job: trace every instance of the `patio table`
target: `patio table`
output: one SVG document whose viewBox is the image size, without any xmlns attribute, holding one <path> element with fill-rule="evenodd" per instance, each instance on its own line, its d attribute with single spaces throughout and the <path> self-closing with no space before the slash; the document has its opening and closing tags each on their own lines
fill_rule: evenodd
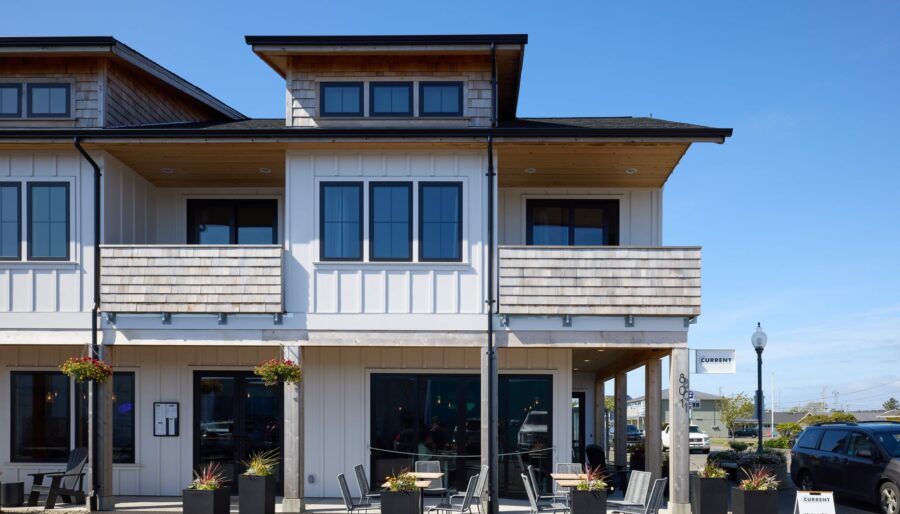
<svg viewBox="0 0 900 514">
<path fill-rule="evenodd" d="M 557 481 L 564 480 L 587 480 L 587 473 L 550 473 L 551 478 Z"/>
<path fill-rule="evenodd" d="M 416 477 L 415 486 L 421 490 L 429 487 L 434 480 L 443 479 L 444 473 L 440 472 L 409 472 L 415 479 Z M 419 512 L 424 512 L 424 494 L 420 492 Z M 388 489 L 390 486 L 389 481 L 382 484 L 383 488 Z"/>
</svg>

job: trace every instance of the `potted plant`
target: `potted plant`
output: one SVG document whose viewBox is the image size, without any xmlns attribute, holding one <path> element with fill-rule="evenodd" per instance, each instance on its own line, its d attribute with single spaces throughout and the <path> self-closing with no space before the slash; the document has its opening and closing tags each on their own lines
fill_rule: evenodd
<svg viewBox="0 0 900 514">
<path fill-rule="evenodd" d="M 287 360 L 279 358 L 266 361 L 253 369 L 254 374 L 262 378 L 265 386 L 269 387 L 274 386 L 280 383 L 296 384 L 302 382 L 302 371 L 299 365 L 290 359 Z"/>
<path fill-rule="evenodd" d="M 778 482 L 767 467 L 760 466 L 749 470 L 742 470 L 746 477 L 741 481 L 738 487 L 732 487 L 732 514 L 778 514 Z"/>
<path fill-rule="evenodd" d="M 77 382 L 83 382 L 92 380 L 99 384 L 106 382 L 113 374 L 112 368 L 108 364 L 101 360 L 90 357 L 82 357 L 78 358 L 72 357 L 59 366 L 62 373 L 72 378 Z"/>
<path fill-rule="evenodd" d="M 779 488 L 783 488 L 787 486 L 787 461 L 785 455 L 777 450 L 768 449 L 761 452 L 751 452 L 740 454 L 737 459 L 737 482 L 747 478 L 744 469 L 751 469 L 764 466 L 768 469 L 775 479 L 780 484 Z"/>
<path fill-rule="evenodd" d="M 227 481 L 218 462 L 209 462 L 198 471 L 194 471 L 194 478 L 189 487 L 183 490 L 183 511 L 193 514 L 228 514 L 230 510 L 230 492 L 228 487 L 224 485 Z"/>
<path fill-rule="evenodd" d="M 400 473 L 385 477 L 388 484 L 387 490 L 381 493 L 381 510 L 383 514 L 418 514 L 420 511 L 420 496 L 421 492 L 416 486 L 416 479 L 412 474 L 402 469 Z"/>
<path fill-rule="evenodd" d="M 586 478 L 579 481 L 574 491 L 570 492 L 570 508 L 572 514 L 588 514 L 605 513 L 607 509 L 607 482 L 606 477 L 599 467 L 592 469 L 586 466 L 585 468 Z"/>
<path fill-rule="evenodd" d="M 690 491 L 692 512 L 696 514 L 725 514 L 728 510 L 728 499 L 727 472 L 712 461 L 708 461 L 698 474 L 690 476 Z"/>
<path fill-rule="evenodd" d="M 239 512 L 243 514 L 275 514 L 276 483 L 275 476 L 279 458 L 277 449 L 252 453 L 248 461 L 242 462 L 248 468 L 239 478 Z"/>
</svg>

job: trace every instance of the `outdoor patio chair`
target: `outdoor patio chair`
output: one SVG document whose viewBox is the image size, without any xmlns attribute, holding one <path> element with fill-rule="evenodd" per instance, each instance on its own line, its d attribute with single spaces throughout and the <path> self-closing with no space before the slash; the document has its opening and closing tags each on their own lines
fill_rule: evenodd
<svg viewBox="0 0 900 514">
<path fill-rule="evenodd" d="M 359 504 L 368 504 L 372 502 L 372 500 L 376 500 L 380 499 L 380 493 L 375 492 L 371 492 L 369 485 L 369 481 L 366 475 L 363 464 L 354 466 L 354 470 L 360 494 Z"/>
<path fill-rule="evenodd" d="M 65 472 L 33 473 L 28 475 L 33 477 L 33 484 L 29 495 L 28 506 L 36 506 L 41 496 L 46 494 L 45 510 L 54 508 L 58 497 L 66 503 L 72 503 L 72 496 L 78 504 L 85 504 L 86 500 L 82 485 L 84 474 L 83 469 L 87 461 L 88 453 L 87 448 L 75 448 L 70 452 Z M 44 477 L 49 477 L 51 480 L 49 485 L 44 485 Z"/>
<path fill-rule="evenodd" d="M 478 512 L 480 514 L 481 512 L 481 500 L 483 499 L 489 477 L 489 467 L 485 465 L 481 466 L 479 474 L 477 476 L 478 478 L 472 500 L 472 504 Z M 455 494 L 450 496 L 449 501 L 452 505 L 456 501 L 461 501 L 465 499 L 465 494 Z"/>
<path fill-rule="evenodd" d="M 661 509 L 667 479 L 664 478 L 655 480 L 651 491 L 644 505 L 639 505 L 629 506 L 625 505 L 608 507 L 607 512 L 611 513 L 636 514 L 658 514 L 660 507 Z"/>
<path fill-rule="evenodd" d="M 442 499 L 447 497 L 449 494 L 449 489 L 443 485 L 446 475 L 440 479 L 432 481 L 430 485 L 422 490 L 423 495 L 434 494 L 439 495 Z M 439 461 L 415 461 L 415 472 L 441 473 L 441 466 Z"/>
<path fill-rule="evenodd" d="M 372 510 L 380 510 L 380 504 L 374 503 L 366 503 L 354 502 L 350 494 L 344 474 L 339 474 L 337 477 L 342 497 L 347 514 L 354 512 Z"/>
<path fill-rule="evenodd" d="M 610 507 L 617 506 L 625 506 L 644 507 L 650 488 L 650 484 L 652 473 L 644 471 L 632 471 L 629 478 L 628 485 L 623 500 L 608 500 L 607 503 Z"/>
<path fill-rule="evenodd" d="M 527 472 L 531 483 L 534 487 L 534 493 L 537 503 L 552 503 L 555 501 L 567 501 L 567 495 L 541 495 L 538 486 L 538 481 L 536 478 L 536 473 L 533 465 L 527 465 Z"/>
<path fill-rule="evenodd" d="M 470 512 L 472 501 L 474 497 L 480 475 L 481 474 L 471 476 L 467 485 L 466 492 L 461 503 L 453 503 L 452 498 L 445 503 L 440 503 L 427 509 L 427 512 L 435 511 L 461 514 Z"/>
<path fill-rule="evenodd" d="M 528 497 L 530 508 L 530 514 L 556 513 L 569 512 L 569 506 L 560 503 L 540 504 L 538 503 L 534 493 L 534 485 L 530 483 L 530 479 L 524 474 L 520 474 Z"/>
</svg>

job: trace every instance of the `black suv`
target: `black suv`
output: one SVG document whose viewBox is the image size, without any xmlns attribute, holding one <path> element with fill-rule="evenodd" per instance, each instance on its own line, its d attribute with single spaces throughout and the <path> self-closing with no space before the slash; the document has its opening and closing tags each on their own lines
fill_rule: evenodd
<svg viewBox="0 0 900 514">
<path fill-rule="evenodd" d="M 833 491 L 838 495 L 876 502 L 883 514 L 898 514 L 900 510 L 900 422 L 873 422 L 869 423 L 824 423 L 808 427 L 799 435 L 791 451 L 791 477 L 800 490 L 820 490 Z"/>
</svg>

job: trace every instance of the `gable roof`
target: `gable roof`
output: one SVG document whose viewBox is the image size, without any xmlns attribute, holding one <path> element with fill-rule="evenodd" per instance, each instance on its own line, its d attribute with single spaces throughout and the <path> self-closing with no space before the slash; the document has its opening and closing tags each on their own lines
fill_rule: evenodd
<svg viewBox="0 0 900 514">
<path fill-rule="evenodd" d="M 128 46 L 111 36 L 54 36 L 50 37 L 38 36 L 36 37 L 0 37 L 0 58 L 4 57 L 99 56 L 108 57 L 161 81 L 219 114 L 223 119 L 240 120 L 247 119 L 244 115 L 195 85 Z"/>
</svg>

